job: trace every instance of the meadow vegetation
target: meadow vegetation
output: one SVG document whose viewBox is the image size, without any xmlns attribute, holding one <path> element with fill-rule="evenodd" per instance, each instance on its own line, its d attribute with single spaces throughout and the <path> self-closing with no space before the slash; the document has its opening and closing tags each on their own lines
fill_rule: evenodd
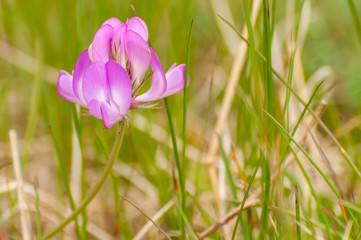
<svg viewBox="0 0 361 240">
<path fill-rule="evenodd" d="M 361 3 L 353 0 L 226 0 L 162 0 L 156 1 L 76 0 L 1 0 L 0 8 L 0 239 L 95 239 L 360 239 L 361 233 L 361 130 Z M 130 110 L 119 154 L 110 154 L 118 131 L 116 126 L 106 130 L 101 121 L 85 113 L 83 109 L 59 97 L 56 88 L 59 70 L 72 71 L 78 56 L 92 41 L 95 32 L 105 20 L 115 17 L 123 21 L 135 15 L 130 4 L 149 27 L 149 41 L 166 70 L 175 62 L 186 63 L 190 81 L 187 90 L 160 101 L 156 108 Z M 99 192 L 64 226 L 59 225 L 87 199 L 110 160 L 116 161 Z"/>
</svg>

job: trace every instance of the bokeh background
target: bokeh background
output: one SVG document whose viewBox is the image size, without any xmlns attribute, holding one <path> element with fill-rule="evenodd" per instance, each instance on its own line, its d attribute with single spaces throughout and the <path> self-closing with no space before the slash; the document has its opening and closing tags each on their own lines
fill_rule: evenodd
<svg viewBox="0 0 361 240">
<path fill-rule="evenodd" d="M 175 62 L 184 64 L 187 53 L 187 42 L 192 19 L 194 23 L 190 50 L 187 135 L 187 163 L 188 218 L 195 232 L 201 233 L 234 207 L 223 164 L 215 166 L 221 191 L 220 197 L 212 191 L 211 179 L 205 159 L 220 111 L 225 92 L 241 40 L 237 35 L 217 14 L 230 21 L 239 32 L 245 27 L 244 1 L 196 0 L 117 1 L 105 0 L 50 0 L 0 0 L 0 233 L 3 239 L 21 239 L 18 199 L 15 189 L 7 187 L 14 179 L 9 139 L 9 129 L 16 130 L 20 150 L 26 202 L 34 236 L 36 236 L 36 195 L 40 198 L 41 231 L 48 232 L 70 211 L 69 201 L 64 185 L 63 164 L 72 189 L 74 200 L 78 204 L 100 175 L 112 146 L 116 129 L 105 130 L 100 120 L 80 114 L 81 110 L 58 96 L 56 89 L 57 75 L 60 70 L 71 72 L 80 53 L 89 46 L 96 31 L 107 18 L 116 17 L 123 21 L 134 15 L 131 5 L 148 26 L 150 42 L 166 70 Z M 361 59 L 361 42 L 347 1 L 331 0 L 272 0 L 270 4 L 272 65 L 287 82 L 294 54 L 294 67 L 291 84 L 304 101 L 308 102 L 316 85 L 323 82 L 310 106 L 315 109 L 323 99 L 327 102 L 322 119 L 356 164 L 360 167 Z M 114 171 L 101 191 L 87 209 L 89 239 L 133 238 L 147 221 L 146 217 L 118 196 L 124 195 L 152 216 L 167 204 L 170 206 L 158 222 L 168 233 L 180 234 L 179 215 L 174 207 L 176 187 L 174 181 L 177 177 L 166 112 L 161 101 L 159 109 L 147 109 L 131 110 L 129 124 Z M 265 149 L 267 162 L 271 173 L 278 169 L 277 156 L 288 156 L 286 147 L 278 154 L 277 143 L 282 136 L 272 124 L 268 125 L 264 114 L 263 63 L 260 59 L 253 63 L 246 51 L 246 63 L 242 68 L 233 104 L 220 138 L 228 158 L 232 158 L 231 144 L 239 165 L 232 161 L 232 175 L 237 186 L 238 204 L 245 192 L 245 179 L 249 180 L 260 157 L 258 149 Z M 277 183 L 272 182 L 270 204 L 276 208 L 285 205 L 293 208 L 294 181 L 301 185 L 303 214 L 322 222 L 322 213 L 312 215 L 314 209 L 327 209 L 329 230 L 334 228 L 335 234 L 324 228 L 306 224 L 312 235 L 340 237 L 348 223 L 343 218 L 336 199 L 317 173 L 304 158 L 304 165 L 324 206 L 315 206 L 305 179 L 294 163 Z M 312 132 L 317 141 L 307 140 L 305 148 L 343 193 L 343 199 L 358 204 L 360 195 L 360 180 L 347 164 L 325 131 L 316 127 Z M 291 96 L 289 111 L 283 112 L 287 88 L 274 77 L 274 94 L 275 118 L 291 131 L 304 108 Z M 282 237 L 291 236 L 295 231 L 294 218 L 273 211 L 266 231 L 271 238 L 284 231 Z M 183 94 L 168 97 L 177 136 L 181 137 Z M 261 206 L 248 210 L 243 229 L 249 228 L 249 236 L 258 236 L 260 230 Z M 262 7 L 253 30 L 256 48 L 263 52 L 264 40 Z M 229 239 L 234 220 L 227 226 L 211 235 L 211 239 Z M 58 239 L 74 239 L 74 225 L 70 224 Z M 153 226 L 143 239 L 162 239 L 161 233 Z M 262 185 L 264 171 L 256 176 L 254 189 Z M 355 0 L 356 16 L 361 17 L 361 3 Z M 268 127 L 275 130 L 264 140 Z M 281 227 L 287 217 L 293 220 Z M 221 210 L 217 199 L 222 198 Z M 258 1 L 250 1 L 251 8 Z"/>
</svg>

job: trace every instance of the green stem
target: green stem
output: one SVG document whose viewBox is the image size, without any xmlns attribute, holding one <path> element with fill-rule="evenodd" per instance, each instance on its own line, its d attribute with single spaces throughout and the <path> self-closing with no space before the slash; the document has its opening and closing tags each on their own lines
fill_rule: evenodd
<svg viewBox="0 0 361 240">
<path fill-rule="evenodd" d="M 184 178 L 182 179 L 186 182 L 186 170 L 187 166 L 186 151 L 186 146 L 187 142 L 186 135 L 186 130 L 187 110 L 187 98 L 188 88 L 187 90 L 189 71 L 189 65 L 190 45 L 192 33 L 193 25 L 193 18 L 192 20 L 190 30 L 188 38 L 187 49 L 186 62 L 185 77 L 184 81 L 183 110 L 183 127 L 182 131 L 183 145 L 182 159 L 183 163 L 182 169 Z M 182 195 L 182 209 L 184 213 L 185 215 L 186 213 L 186 196 L 185 191 Z M 181 185 L 186 186 L 186 184 L 184 181 Z"/>
<path fill-rule="evenodd" d="M 57 233 L 59 232 L 67 225 L 76 218 L 79 213 L 81 213 L 94 198 L 97 194 L 107 178 L 111 171 L 114 163 L 117 158 L 122 142 L 126 124 L 124 123 L 120 123 L 113 148 L 109 157 L 109 159 L 105 168 L 102 175 L 99 180 L 93 188 L 89 195 L 86 197 L 77 209 L 73 211 L 71 215 L 70 215 L 61 223 L 43 238 L 43 240 L 48 239 L 53 236 Z"/>
<path fill-rule="evenodd" d="M 359 19 L 357 11 L 354 3 L 353 0 L 347 0 L 348 4 L 352 17 L 355 27 L 356 32 L 360 43 L 361 45 L 361 26 L 360 19 Z"/>
<path fill-rule="evenodd" d="M 169 104 L 167 98 L 164 98 L 164 101 L 167 113 L 169 125 L 172 141 L 174 154 L 175 156 L 175 161 L 178 173 L 178 184 L 180 185 L 181 191 L 181 199 L 185 199 L 182 197 L 186 194 L 185 183 L 183 173 L 178 150 L 175 132 L 173 124 L 171 112 Z M 183 220 L 184 219 L 180 218 L 181 222 L 181 226 L 182 234 L 183 236 L 185 234 L 185 230 L 183 224 Z"/>
</svg>

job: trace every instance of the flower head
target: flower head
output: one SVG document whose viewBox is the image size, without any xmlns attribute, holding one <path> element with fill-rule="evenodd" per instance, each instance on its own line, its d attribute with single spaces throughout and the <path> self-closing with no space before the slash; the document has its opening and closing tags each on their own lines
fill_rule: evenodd
<svg viewBox="0 0 361 240">
<path fill-rule="evenodd" d="M 124 24 L 115 18 L 107 19 L 96 33 L 92 42 L 89 48 L 80 54 L 73 72 L 73 76 L 64 71 L 60 71 L 57 88 L 59 95 L 69 101 L 88 108 L 90 113 L 97 118 L 102 119 L 106 128 L 110 128 L 116 123 L 123 120 L 130 108 L 137 108 L 142 106 L 147 103 L 159 100 L 170 95 L 183 91 L 185 76 L 185 64 L 179 65 L 173 64 L 165 75 L 161 64 L 153 49 L 149 46 L 148 39 L 148 30 L 144 21 L 138 17 L 129 18 Z M 150 76 L 145 76 L 150 66 L 151 71 L 150 75 L 152 80 L 149 90 L 138 96 L 138 90 Z"/>
</svg>

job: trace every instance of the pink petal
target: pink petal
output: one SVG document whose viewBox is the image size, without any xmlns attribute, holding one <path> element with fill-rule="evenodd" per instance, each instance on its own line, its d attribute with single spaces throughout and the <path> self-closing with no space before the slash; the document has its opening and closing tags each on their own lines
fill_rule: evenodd
<svg viewBox="0 0 361 240">
<path fill-rule="evenodd" d="M 84 99 L 82 87 L 82 83 L 83 77 L 85 72 L 92 63 L 88 55 L 88 50 L 84 50 L 80 55 L 77 60 L 73 75 L 73 87 L 74 93 L 77 97 L 82 103 L 83 106 L 87 105 L 86 104 Z"/>
<path fill-rule="evenodd" d="M 135 86 L 141 82 L 144 75 L 148 69 L 150 64 L 150 55 L 149 46 L 140 35 L 132 31 L 126 31 L 124 34 L 124 42 L 130 67 L 131 78 L 132 82 L 136 82 Z"/>
<path fill-rule="evenodd" d="M 113 28 L 109 25 L 103 25 L 96 33 L 94 37 L 93 41 L 91 45 L 92 51 L 92 55 L 91 53 L 94 62 L 100 61 L 105 63 L 109 60 L 111 59 L 111 43 L 113 36 Z"/>
<path fill-rule="evenodd" d="M 91 65 L 88 69 L 84 75 L 83 80 L 82 88 L 84 96 L 85 101 L 89 106 L 89 104 L 92 100 L 96 100 L 99 102 L 108 102 L 109 100 L 108 84 L 107 79 L 106 67 L 104 63 L 100 62 L 96 62 Z"/>
<path fill-rule="evenodd" d="M 131 103 L 132 95 L 132 87 L 130 79 L 128 74 L 123 67 L 116 62 L 111 59 L 106 65 L 107 75 L 110 92 L 110 98 L 115 102 L 119 109 L 119 113 L 124 116 L 128 111 L 130 107 Z"/>
<path fill-rule="evenodd" d="M 84 102 L 83 104 L 74 93 L 73 88 L 73 78 L 70 74 L 65 71 L 60 71 L 58 79 L 57 88 L 58 94 L 64 99 L 71 102 L 78 104 L 82 106 L 86 106 Z"/>
<path fill-rule="evenodd" d="M 134 17 L 129 19 L 126 21 L 127 26 L 127 30 L 129 30 L 133 31 L 137 33 L 147 42 L 148 40 L 148 31 L 146 23 L 140 18 L 138 17 Z"/>
<path fill-rule="evenodd" d="M 114 36 L 113 41 L 114 47 L 116 51 L 116 55 L 115 58 L 118 63 L 120 63 L 123 68 L 126 68 L 126 57 L 124 41 L 124 33 L 126 30 L 126 24 L 124 23 L 120 25 L 115 29 L 114 30 Z"/>
<path fill-rule="evenodd" d="M 176 63 L 175 63 L 169 68 L 168 72 L 169 72 L 178 66 L 177 65 Z"/>
<path fill-rule="evenodd" d="M 98 101 L 94 99 L 92 100 L 88 103 L 88 108 L 90 113 L 95 117 L 99 119 L 102 119 L 101 108 L 101 104 L 103 103 Z"/>
<path fill-rule="evenodd" d="M 150 88 L 147 92 L 135 98 L 135 100 L 141 102 L 154 101 L 160 99 L 162 95 L 163 95 L 167 88 L 167 83 L 165 75 L 163 69 L 159 60 L 152 48 L 150 48 L 151 56 L 151 64 L 150 62 L 153 71 L 151 87 Z"/>
<path fill-rule="evenodd" d="M 100 108 L 103 121 L 104 125 L 107 129 L 111 128 L 112 126 L 123 119 L 123 115 L 119 114 L 119 112 L 107 103 L 102 103 Z"/>
<path fill-rule="evenodd" d="M 111 18 L 107 20 L 102 24 L 102 26 L 106 25 L 110 25 L 113 29 L 117 28 L 121 23 L 122 25 L 122 23 L 119 19 L 115 18 Z"/>
<path fill-rule="evenodd" d="M 167 85 L 167 89 L 161 98 L 165 98 L 166 97 L 180 92 L 184 90 L 185 70 L 185 64 L 183 64 L 176 67 L 170 69 L 166 74 Z M 189 84 L 189 83 L 190 82 L 186 83 Z"/>
</svg>

